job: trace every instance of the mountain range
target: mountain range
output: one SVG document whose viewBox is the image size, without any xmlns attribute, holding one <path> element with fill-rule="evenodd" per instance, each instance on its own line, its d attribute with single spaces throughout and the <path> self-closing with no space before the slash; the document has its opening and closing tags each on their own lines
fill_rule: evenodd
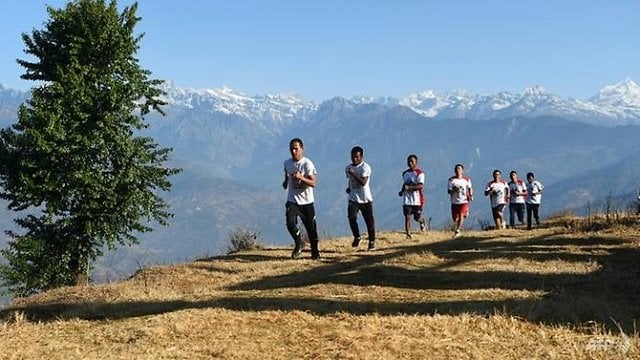
<svg viewBox="0 0 640 360">
<path fill-rule="evenodd" d="M 349 149 L 356 144 L 365 148 L 365 159 L 373 168 L 372 185 L 376 223 L 381 230 L 402 229 L 401 203 L 397 193 L 408 154 L 416 154 L 427 175 L 425 212 L 433 227 L 447 227 L 450 221 L 446 184 L 455 163 L 463 163 L 474 184 L 476 196 L 467 226 L 476 227 L 490 219 L 488 200 L 481 195 L 493 169 L 500 168 L 505 174 L 515 168 L 522 176 L 532 170 L 546 187 L 541 210 L 543 217 L 569 209 L 584 214 L 606 198 L 615 198 L 621 208 L 633 199 L 640 175 L 640 87 L 628 79 L 606 87 L 588 100 L 575 100 L 550 93 L 539 86 L 530 87 L 521 94 L 504 92 L 488 95 L 467 95 L 463 90 L 439 94 L 434 91 L 425 91 L 402 99 L 357 97 L 347 99 L 338 97 L 318 103 L 307 101 L 294 94 L 250 96 L 226 87 L 215 89 L 181 88 L 170 82 L 164 84 L 167 116 L 151 115 L 147 118 L 151 126 L 145 132 L 162 145 L 174 148 L 171 164 L 185 170 L 173 178 L 174 188 L 163 196 L 171 205 L 175 216 L 170 227 L 158 227 L 154 232 L 142 235 L 142 244 L 108 253 L 97 265 L 94 276 L 98 280 L 120 279 L 143 265 L 180 261 L 213 255 L 226 251 L 229 233 L 239 228 L 256 230 L 265 243 L 286 244 L 291 242 L 284 226 L 284 192 L 281 187 L 283 160 L 289 156 L 287 145 L 292 137 L 301 137 L 305 142 L 305 154 L 314 161 L 319 171 L 316 201 L 320 236 L 324 238 L 347 235 L 346 206 L 344 166 L 349 162 Z M 15 123 L 18 105 L 28 98 L 28 93 L 0 87 L 0 126 Z M 3 229 L 11 228 L 12 213 L 4 211 L 0 224 Z"/>
<path fill-rule="evenodd" d="M 522 116 L 526 117 L 553 116 L 607 126 L 630 124 L 640 124 L 640 87 L 630 78 L 616 84 L 604 86 L 598 93 L 587 100 L 579 100 L 563 97 L 547 91 L 541 86 L 532 86 L 525 89 L 523 93 L 502 92 L 483 95 L 469 95 L 463 89 L 440 93 L 430 90 L 410 95 L 404 98 L 356 96 L 348 100 L 354 103 L 373 103 L 389 107 L 402 106 L 407 107 L 427 118 L 436 119 L 450 119 L 454 118 L 480 120 Z M 179 107 L 198 108 L 236 115 L 255 120 L 257 124 L 286 125 L 291 119 L 304 119 L 315 112 L 319 105 L 311 101 L 307 101 L 293 94 L 249 96 L 228 87 L 216 89 L 183 89 L 169 82 L 165 87 L 168 103 Z"/>
</svg>

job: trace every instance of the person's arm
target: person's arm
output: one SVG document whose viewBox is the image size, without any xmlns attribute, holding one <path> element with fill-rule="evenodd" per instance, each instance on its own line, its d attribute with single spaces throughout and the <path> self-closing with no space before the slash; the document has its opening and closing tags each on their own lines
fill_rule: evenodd
<svg viewBox="0 0 640 360">
<path fill-rule="evenodd" d="M 532 191 L 532 195 L 537 195 L 542 193 L 542 188 L 540 184 L 536 182 L 534 182 L 531 187 Z"/>
<path fill-rule="evenodd" d="M 458 192 L 454 190 L 453 185 L 451 180 L 448 181 L 447 193 L 450 195 L 455 194 L 453 193 Z"/>
<path fill-rule="evenodd" d="M 491 193 L 491 182 L 487 184 L 487 186 L 484 191 L 484 195 L 487 196 Z"/>
<path fill-rule="evenodd" d="M 285 189 L 286 191 L 288 184 L 288 176 L 285 169 L 284 174 L 284 179 L 282 185 L 283 189 Z"/>
<path fill-rule="evenodd" d="M 294 178 L 300 182 L 306 185 L 311 187 L 315 187 L 316 183 L 316 175 L 310 175 L 304 176 L 301 172 L 297 171 L 293 174 Z"/>
<path fill-rule="evenodd" d="M 404 185 L 404 189 L 407 191 L 418 191 L 423 189 L 425 180 L 426 177 L 424 173 L 420 173 L 416 178 L 416 183 L 408 184 Z"/>
<path fill-rule="evenodd" d="M 354 179 L 362 186 L 366 185 L 369 179 L 369 176 L 359 176 L 353 167 L 350 167 L 348 171 L 349 175 Z"/>
<path fill-rule="evenodd" d="M 517 184 L 516 189 L 516 196 L 525 196 L 527 195 L 526 186 L 523 184 Z"/>
</svg>

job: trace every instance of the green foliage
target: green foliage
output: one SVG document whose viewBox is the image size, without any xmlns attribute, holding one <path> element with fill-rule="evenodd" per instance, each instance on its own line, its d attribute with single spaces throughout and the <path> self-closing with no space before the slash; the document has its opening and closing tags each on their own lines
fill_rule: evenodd
<svg viewBox="0 0 640 360">
<path fill-rule="evenodd" d="M 3 250 L 3 255 L 11 266 L 3 267 L 2 273 L 5 283 L 9 285 L 14 296 L 25 296 L 37 291 L 72 283 L 76 278 L 65 268 L 71 260 L 74 249 L 71 243 L 65 241 L 64 235 L 58 232 L 62 229 L 51 223 L 47 224 L 42 220 L 29 215 L 26 219 L 19 219 L 30 231 L 22 237 L 9 232 L 12 237 L 19 240 L 11 243 L 8 249 Z"/>
<path fill-rule="evenodd" d="M 262 241 L 259 232 L 247 230 L 248 229 L 236 228 L 229 236 L 230 244 L 228 248 L 228 254 L 244 251 L 254 250 L 263 248 Z"/>
<path fill-rule="evenodd" d="M 162 112 L 160 80 L 149 79 L 150 72 L 141 68 L 135 56 L 142 36 L 134 36 L 134 28 L 139 19 L 135 15 L 137 4 L 125 8 L 119 14 L 116 1 L 94 0 L 75 0 L 61 9 L 47 8 L 50 18 L 42 30 L 33 30 L 31 34 L 22 34 L 26 53 L 35 57 L 35 61 L 17 60 L 26 70 L 22 78 L 40 82 L 32 90 L 32 96 L 19 110 L 17 123 L 0 131 L 0 197 L 9 201 L 9 208 L 16 211 L 27 210 L 28 215 L 15 220 L 25 230 L 24 234 L 9 233 L 13 241 L 2 252 L 9 264 L 0 268 L 0 274 L 13 293 L 22 295 L 57 286 L 80 283 L 88 272 L 88 264 L 98 256 L 105 244 L 109 249 L 138 242 L 134 234 L 152 230 L 148 224 L 153 221 L 166 225 L 169 218 L 168 206 L 157 193 L 172 188 L 168 178 L 180 170 L 164 167 L 171 149 L 161 148 L 150 138 L 137 135 L 148 125 L 143 117 L 151 111 Z"/>
</svg>

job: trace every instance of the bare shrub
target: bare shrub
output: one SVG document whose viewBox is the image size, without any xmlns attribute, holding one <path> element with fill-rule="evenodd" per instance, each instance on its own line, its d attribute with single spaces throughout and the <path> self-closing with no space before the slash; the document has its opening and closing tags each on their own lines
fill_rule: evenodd
<svg viewBox="0 0 640 360">
<path fill-rule="evenodd" d="M 229 238 L 230 244 L 228 248 L 228 254 L 237 253 L 237 252 L 261 249 L 263 248 L 262 240 L 259 232 L 242 228 L 237 228 L 229 234 Z"/>
<path fill-rule="evenodd" d="M 578 217 L 570 210 L 566 210 L 556 213 L 552 214 L 546 218 L 544 223 L 550 227 L 558 226 L 556 227 L 563 227 L 569 229 L 575 228 L 577 224 L 576 222 L 583 219 Z M 590 207 L 589 209 L 589 216 L 590 214 Z"/>
<path fill-rule="evenodd" d="M 477 223 L 479 224 L 481 230 L 485 231 L 494 230 L 495 228 L 491 220 L 489 220 L 482 218 L 484 219 L 477 219 Z"/>
</svg>

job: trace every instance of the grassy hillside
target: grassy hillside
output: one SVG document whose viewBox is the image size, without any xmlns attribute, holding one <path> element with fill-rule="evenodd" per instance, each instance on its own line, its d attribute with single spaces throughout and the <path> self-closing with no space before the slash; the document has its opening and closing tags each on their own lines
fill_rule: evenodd
<svg viewBox="0 0 640 360">
<path fill-rule="evenodd" d="M 369 252 L 351 249 L 349 238 L 321 240 L 322 261 L 312 261 L 307 251 L 301 259 L 289 260 L 291 248 L 269 248 L 170 266 L 146 268 L 127 281 L 83 288 L 64 288 L 16 301 L 12 308 L 0 311 L 0 346 L 2 358 L 99 358 L 186 359 L 234 358 L 253 359 L 276 358 L 388 359 L 403 358 L 457 359 L 491 359 L 639 358 L 640 348 L 635 322 L 640 318 L 640 265 L 638 220 L 612 229 L 587 233 L 575 230 L 582 224 L 562 218 L 547 228 L 532 231 L 508 230 L 465 233 L 463 237 L 452 239 L 450 233 L 433 231 L 405 241 L 401 233 L 380 233 L 379 251 Z"/>
</svg>

